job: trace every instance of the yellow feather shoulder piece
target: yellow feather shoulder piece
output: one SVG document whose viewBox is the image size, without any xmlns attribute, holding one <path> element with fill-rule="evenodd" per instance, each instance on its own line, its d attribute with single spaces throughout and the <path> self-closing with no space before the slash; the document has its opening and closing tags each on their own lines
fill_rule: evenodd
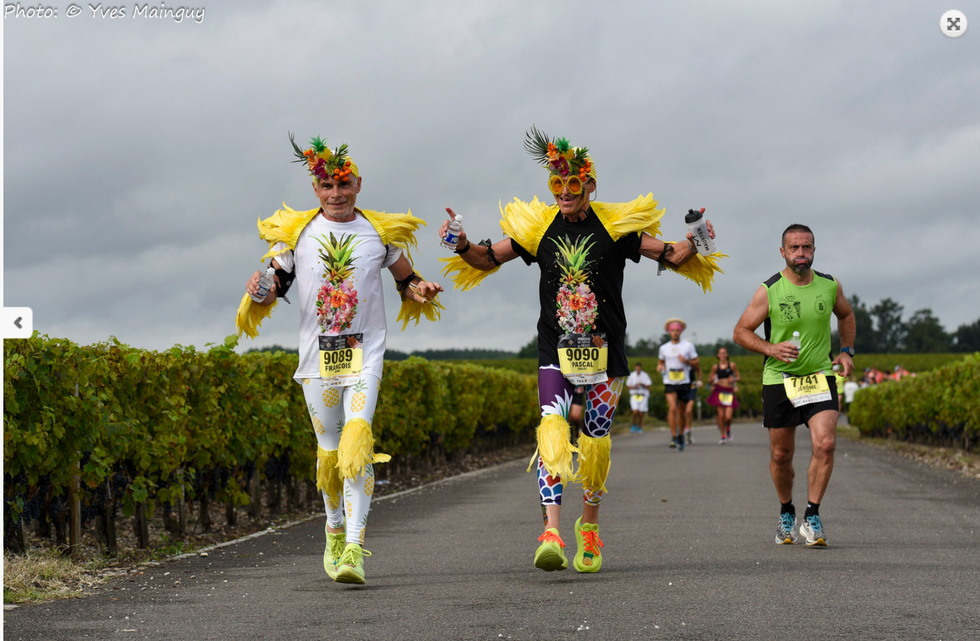
<svg viewBox="0 0 980 641">
<path fill-rule="evenodd" d="M 417 250 L 417 242 L 414 233 L 422 226 L 426 226 L 425 222 L 421 219 L 412 215 L 410 210 L 407 214 L 378 212 L 370 210 L 357 210 L 369 221 L 378 233 L 384 245 L 393 244 L 405 251 L 410 262 L 412 261 L 411 252 L 412 247 Z"/>
<path fill-rule="evenodd" d="M 630 233 L 646 232 L 654 237 L 658 237 L 660 230 L 660 222 L 666 210 L 656 208 L 658 201 L 654 200 L 651 192 L 646 196 L 640 196 L 632 201 L 625 203 L 612 203 L 592 202 L 592 209 L 615 242 Z"/>
<path fill-rule="evenodd" d="M 728 256 L 724 254 L 716 252 L 706 257 L 700 254 L 696 254 L 690 261 L 678 267 L 667 263 L 666 267 L 697 283 L 703 290 L 706 293 L 712 289 L 713 280 L 715 273 L 724 273 L 717 264 L 719 260 Z"/>
<path fill-rule="evenodd" d="M 262 258 L 262 262 L 282 252 L 275 252 L 271 249 L 277 242 L 284 242 L 290 250 L 294 249 L 301 233 L 306 226 L 319 212 L 319 208 L 305 211 L 294 210 L 283 204 L 283 208 L 277 211 L 267 219 L 258 221 L 259 236 L 269 243 L 270 249 Z"/>
<path fill-rule="evenodd" d="M 410 321 L 414 320 L 416 327 L 420 322 L 420 320 L 423 315 L 430 321 L 435 322 L 441 319 L 441 310 L 446 309 L 441 304 L 437 295 L 427 303 L 421 303 L 404 296 L 396 321 L 402 321 L 402 326 L 401 331 L 404 331 Z M 421 275 L 416 272 L 419 277 L 425 280 Z"/>
<path fill-rule="evenodd" d="M 531 254 L 536 256 L 539 244 L 548 228 L 554 220 L 558 212 L 557 205 L 548 205 L 540 201 L 535 197 L 530 203 L 526 203 L 516 198 L 505 206 L 501 208 L 502 218 L 500 225 L 505 235 L 511 238 Z"/>
<path fill-rule="evenodd" d="M 278 300 L 269 305 L 261 305 L 253 301 L 246 292 L 241 301 L 236 318 L 236 322 L 237 334 L 240 338 L 243 333 L 254 340 L 258 335 L 258 329 L 264 319 L 271 315 L 273 308 L 278 304 Z"/>
</svg>

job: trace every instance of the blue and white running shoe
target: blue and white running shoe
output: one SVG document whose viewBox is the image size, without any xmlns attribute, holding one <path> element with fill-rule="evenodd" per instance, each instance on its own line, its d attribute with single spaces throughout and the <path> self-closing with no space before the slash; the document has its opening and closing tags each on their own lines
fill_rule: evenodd
<svg viewBox="0 0 980 641">
<path fill-rule="evenodd" d="M 795 529 L 796 525 L 796 514 L 785 513 L 780 515 L 775 538 L 775 542 L 780 545 L 787 544 L 791 545 L 796 543 L 798 539 Z"/>
<path fill-rule="evenodd" d="M 807 546 L 821 546 L 826 547 L 827 545 L 825 532 L 821 523 L 819 515 L 813 515 L 805 518 L 800 528 L 800 533 L 805 537 Z"/>
</svg>

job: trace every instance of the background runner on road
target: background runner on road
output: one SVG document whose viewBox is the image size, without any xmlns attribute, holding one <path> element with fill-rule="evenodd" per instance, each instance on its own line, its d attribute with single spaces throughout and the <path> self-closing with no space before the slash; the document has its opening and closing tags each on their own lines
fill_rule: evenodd
<svg viewBox="0 0 980 641">
<path fill-rule="evenodd" d="M 668 403 L 668 421 L 672 437 L 671 446 L 683 451 L 686 444 L 694 443 L 690 428 L 693 422 L 693 410 L 697 387 L 700 383 L 701 373 L 698 355 L 694 345 L 690 342 L 681 338 L 681 334 L 686 328 L 686 323 L 680 318 L 671 318 L 663 325 L 671 340 L 659 347 L 657 370 L 662 373 L 665 397 Z"/>
</svg>

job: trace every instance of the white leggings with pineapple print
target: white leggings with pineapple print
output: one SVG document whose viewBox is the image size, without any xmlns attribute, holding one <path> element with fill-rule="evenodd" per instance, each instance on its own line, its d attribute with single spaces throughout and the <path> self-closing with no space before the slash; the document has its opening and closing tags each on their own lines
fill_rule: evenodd
<svg viewBox="0 0 980 641">
<path fill-rule="evenodd" d="M 342 388 L 325 387 L 320 379 L 303 379 L 303 392 L 319 446 L 328 451 L 338 450 L 344 424 L 357 417 L 372 423 L 378 396 L 380 381 L 378 377 L 366 374 L 361 376 L 357 384 Z M 364 534 L 375 483 L 373 464 L 365 465 L 364 472 L 353 479 L 344 479 L 343 497 L 329 496 L 327 492 L 323 492 L 328 524 L 331 528 L 341 528 L 346 523 L 346 542 L 362 545 L 364 541 Z"/>
</svg>

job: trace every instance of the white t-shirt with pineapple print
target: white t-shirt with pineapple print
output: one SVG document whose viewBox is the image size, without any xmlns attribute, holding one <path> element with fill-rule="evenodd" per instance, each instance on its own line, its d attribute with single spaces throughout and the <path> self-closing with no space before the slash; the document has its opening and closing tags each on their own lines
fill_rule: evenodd
<svg viewBox="0 0 980 641">
<path fill-rule="evenodd" d="M 300 306 L 299 365 L 294 375 L 295 380 L 320 378 L 320 336 L 333 335 L 363 334 L 363 372 L 381 378 L 386 341 L 386 321 L 383 292 L 383 270 L 394 264 L 403 252 L 393 245 L 384 245 L 372 224 L 360 214 L 350 222 L 334 222 L 319 214 L 303 229 L 293 251 L 281 254 L 275 258 L 285 270 L 295 267 L 295 285 L 298 290 L 296 303 Z"/>
</svg>

